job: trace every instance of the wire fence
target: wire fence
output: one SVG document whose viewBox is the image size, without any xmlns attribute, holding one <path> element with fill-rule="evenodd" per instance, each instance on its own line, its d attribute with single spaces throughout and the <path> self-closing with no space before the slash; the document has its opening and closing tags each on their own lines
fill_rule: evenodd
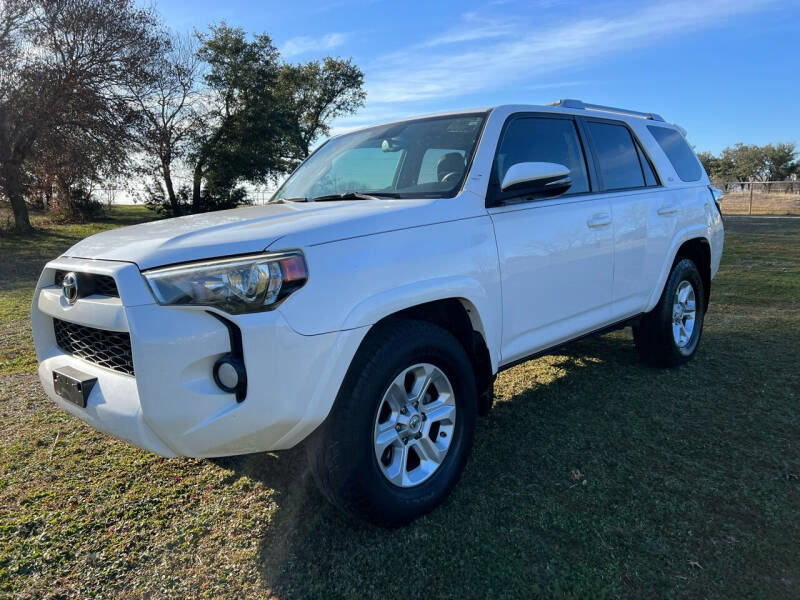
<svg viewBox="0 0 800 600">
<path fill-rule="evenodd" d="M 770 215 L 800 215 L 800 180 L 782 181 L 728 181 L 714 182 L 715 186 L 723 190 L 722 208 L 723 214 Z"/>
</svg>

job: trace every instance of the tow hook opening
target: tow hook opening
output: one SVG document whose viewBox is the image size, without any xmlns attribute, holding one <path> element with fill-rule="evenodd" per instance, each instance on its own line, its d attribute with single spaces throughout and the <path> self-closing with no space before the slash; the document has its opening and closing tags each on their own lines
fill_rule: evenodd
<svg viewBox="0 0 800 600">
<path fill-rule="evenodd" d="M 237 357 L 230 353 L 218 358 L 214 365 L 212 372 L 214 381 L 219 388 L 226 392 L 236 394 L 237 401 L 241 402 L 244 398 L 246 394 L 247 375 L 243 362 Z"/>
</svg>

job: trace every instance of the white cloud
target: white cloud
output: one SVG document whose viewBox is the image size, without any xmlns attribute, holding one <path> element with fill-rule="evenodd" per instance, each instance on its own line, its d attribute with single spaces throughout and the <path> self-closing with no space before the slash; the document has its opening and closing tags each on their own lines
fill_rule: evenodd
<svg viewBox="0 0 800 600">
<path fill-rule="evenodd" d="M 562 71 L 588 65 L 613 54 L 636 49 L 670 37 L 722 24 L 729 17 L 764 9 L 767 3 L 762 0 L 675 0 L 669 2 L 651 3 L 635 10 L 625 7 L 610 15 L 607 7 L 601 9 L 601 16 L 578 18 L 572 15 L 569 21 L 556 24 L 550 18 L 540 23 L 511 20 L 482 19 L 474 14 L 464 15 L 461 28 L 447 30 L 425 41 L 382 57 L 365 69 L 369 105 L 433 101 L 524 83 L 530 84 L 545 83 L 542 79 Z"/>
<path fill-rule="evenodd" d="M 462 16 L 462 25 L 433 37 L 418 46 L 422 48 L 431 48 L 439 46 L 497 38 L 509 35 L 514 31 L 514 23 L 510 21 L 505 21 L 480 17 L 475 13 L 467 13 Z"/>
<path fill-rule="evenodd" d="M 328 33 L 319 38 L 315 38 L 310 36 L 301 36 L 292 38 L 286 41 L 280 51 L 284 57 L 289 58 L 305 54 L 312 52 L 327 51 L 335 49 L 343 45 L 348 40 L 348 34 L 342 33 Z"/>
</svg>

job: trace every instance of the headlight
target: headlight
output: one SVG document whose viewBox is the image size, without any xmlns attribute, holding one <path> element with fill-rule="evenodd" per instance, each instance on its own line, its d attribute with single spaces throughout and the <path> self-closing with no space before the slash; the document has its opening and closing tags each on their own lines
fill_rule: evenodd
<svg viewBox="0 0 800 600">
<path fill-rule="evenodd" d="M 162 305 L 193 305 L 214 306 L 233 314 L 270 310 L 281 300 L 304 284 L 309 276 L 303 253 L 296 251 L 277 254 L 262 254 L 207 261 L 149 270 L 143 273 L 158 303 Z"/>
</svg>

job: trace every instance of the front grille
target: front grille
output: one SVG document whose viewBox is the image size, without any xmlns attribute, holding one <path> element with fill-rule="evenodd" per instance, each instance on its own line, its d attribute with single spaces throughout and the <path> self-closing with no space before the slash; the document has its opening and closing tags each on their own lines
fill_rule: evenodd
<svg viewBox="0 0 800 600">
<path fill-rule="evenodd" d="M 103 330 L 55 319 L 53 320 L 57 345 L 66 352 L 94 363 L 130 375 L 134 375 L 130 338 L 128 332 L 118 332 Z"/>
<path fill-rule="evenodd" d="M 119 297 L 119 294 L 116 283 L 113 277 L 105 275 L 83 273 L 81 274 L 85 279 L 91 283 L 91 294 L 110 297 Z M 61 287 L 64 278 L 68 271 L 60 270 L 56 270 L 54 276 L 54 284 Z M 90 295 L 89 293 L 83 294 L 82 292 L 81 296 Z"/>
</svg>

